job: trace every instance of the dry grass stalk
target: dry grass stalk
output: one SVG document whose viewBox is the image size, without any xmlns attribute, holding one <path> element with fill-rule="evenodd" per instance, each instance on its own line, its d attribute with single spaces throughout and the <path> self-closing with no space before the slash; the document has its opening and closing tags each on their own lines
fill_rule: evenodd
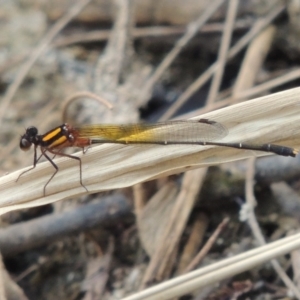
<svg viewBox="0 0 300 300">
<path fill-rule="evenodd" d="M 290 252 L 291 251 L 300 247 L 300 232 L 291 236 L 287 237 L 277 241 L 229 258 L 223 260 L 197 270 L 160 284 L 123 299 L 126 300 L 135 300 L 170 299 L 174 297 L 178 297 L 183 295 L 188 294 L 197 289 L 206 287 L 211 284 L 219 282 L 221 280 L 228 278 L 244 271 L 249 270 L 266 262 L 273 258 Z"/>
<path fill-rule="evenodd" d="M 183 274 L 185 269 L 192 260 L 196 254 L 202 242 L 205 235 L 205 233 L 207 229 L 209 221 L 208 217 L 204 214 L 203 213 L 199 213 L 194 223 L 188 240 L 183 249 L 177 269 L 177 274 Z"/>
</svg>

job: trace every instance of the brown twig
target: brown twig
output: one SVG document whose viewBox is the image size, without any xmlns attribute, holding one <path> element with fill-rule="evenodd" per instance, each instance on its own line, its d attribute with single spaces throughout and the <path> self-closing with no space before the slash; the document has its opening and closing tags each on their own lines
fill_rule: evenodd
<svg viewBox="0 0 300 300">
<path fill-rule="evenodd" d="M 87 204 L 66 212 L 58 214 L 52 214 L 26 222 L 19 223 L 0 230 L 0 248 L 3 256 L 11 256 L 24 251 L 43 245 L 67 235 L 73 234 L 90 229 L 101 224 L 107 224 L 111 222 L 115 222 L 119 218 L 129 214 L 131 210 L 131 206 L 129 205 L 124 197 L 120 195 L 110 196 L 103 199 L 98 203 L 94 204 Z"/>
<path fill-rule="evenodd" d="M 75 44 L 80 44 L 99 41 L 106 41 L 109 37 L 111 33 L 111 30 L 97 30 L 81 33 L 77 33 L 66 36 L 59 37 L 54 41 L 53 46 L 58 47 L 66 47 Z M 133 28 L 133 38 L 137 39 L 139 38 L 156 37 L 173 36 L 179 35 L 184 33 L 186 29 L 182 26 L 153 26 L 149 27 Z M 200 33 L 211 33 L 223 31 L 224 27 L 223 23 L 211 23 L 205 24 L 199 30 Z M 234 30 L 248 29 L 253 22 L 245 20 L 237 20 L 234 26 Z M 2 66 L 0 66 L 0 73 L 1 75 Z"/>
<path fill-rule="evenodd" d="M 228 223 L 229 222 L 229 218 L 224 218 L 223 220 L 218 226 L 214 232 L 210 237 L 206 243 L 195 257 L 191 263 L 189 264 L 185 270 L 185 273 L 187 273 L 193 270 L 198 265 L 208 252 L 211 248 L 220 234 Z"/>
</svg>

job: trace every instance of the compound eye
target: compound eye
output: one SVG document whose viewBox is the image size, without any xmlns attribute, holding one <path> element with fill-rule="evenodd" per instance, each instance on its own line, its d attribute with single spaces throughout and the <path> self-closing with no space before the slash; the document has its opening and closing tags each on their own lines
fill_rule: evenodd
<svg viewBox="0 0 300 300">
<path fill-rule="evenodd" d="M 25 138 L 22 137 L 20 141 L 20 146 L 21 150 L 25 151 L 29 150 L 32 144 L 32 143 Z"/>
</svg>

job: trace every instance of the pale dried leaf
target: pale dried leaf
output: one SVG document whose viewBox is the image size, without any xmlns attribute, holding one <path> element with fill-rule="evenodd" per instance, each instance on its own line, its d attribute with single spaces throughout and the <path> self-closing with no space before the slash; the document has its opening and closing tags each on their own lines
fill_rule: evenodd
<svg viewBox="0 0 300 300">
<path fill-rule="evenodd" d="M 86 154 L 78 153 L 83 162 L 83 182 L 91 193 L 131 186 L 137 183 L 199 167 L 209 166 L 253 156 L 268 155 L 264 153 L 220 147 L 204 146 L 171 145 L 163 146 L 156 145 L 150 146 L 118 145 L 101 145 L 89 150 Z M 228 142 L 249 142 L 278 143 L 294 147 L 300 145 L 298 138 L 300 128 L 299 123 L 300 102 L 299 97 L 300 89 L 297 88 L 245 102 L 202 115 L 201 118 L 207 118 L 220 122 L 228 128 L 229 134 L 221 141 Z M 53 168 L 48 162 L 39 164 L 37 168 L 27 173 L 16 183 L 17 178 L 21 170 L 2 177 L 0 181 L 0 212 L 4 213 L 16 209 L 32 207 L 65 199 L 86 193 L 84 189 L 79 183 L 79 166 L 73 159 L 60 158 L 55 160 L 60 169 L 58 173 L 48 186 L 45 197 L 43 197 L 43 187 L 53 172 Z"/>
</svg>

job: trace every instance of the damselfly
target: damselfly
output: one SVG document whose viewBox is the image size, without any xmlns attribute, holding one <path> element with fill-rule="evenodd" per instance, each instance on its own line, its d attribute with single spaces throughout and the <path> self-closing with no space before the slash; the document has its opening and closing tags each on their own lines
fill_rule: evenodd
<svg viewBox="0 0 300 300">
<path fill-rule="evenodd" d="M 44 134 L 39 134 L 36 127 L 28 127 L 25 133 L 20 140 L 20 148 L 25 151 L 30 149 L 33 144 L 34 148 L 34 156 L 33 167 L 21 173 L 17 180 L 25 173 L 35 168 L 38 161 L 43 156 L 50 162 L 56 170 L 44 186 L 44 196 L 47 186 L 59 170 L 58 166 L 54 163 L 53 159 L 49 157 L 47 153 L 76 159 L 79 163 L 80 173 L 80 184 L 87 190 L 82 181 L 82 163 L 80 158 L 76 156 L 67 154 L 60 152 L 67 147 L 79 147 L 83 149 L 93 144 L 101 144 L 105 143 L 120 144 L 146 144 L 169 145 L 198 145 L 203 146 L 208 145 L 260 151 L 273 153 L 278 155 L 295 157 L 299 150 L 293 148 L 272 144 L 255 144 L 239 142 L 230 143 L 218 141 L 227 135 L 228 131 L 221 123 L 206 119 L 198 120 L 184 120 L 172 121 L 150 124 L 143 124 L 111 125 L 103 124 L 74 127 L 66 123 L 51 130 Z M 37 156 L 37 148 L 40 148 L 41 154 L 39 158 Z"/>
</svg>

